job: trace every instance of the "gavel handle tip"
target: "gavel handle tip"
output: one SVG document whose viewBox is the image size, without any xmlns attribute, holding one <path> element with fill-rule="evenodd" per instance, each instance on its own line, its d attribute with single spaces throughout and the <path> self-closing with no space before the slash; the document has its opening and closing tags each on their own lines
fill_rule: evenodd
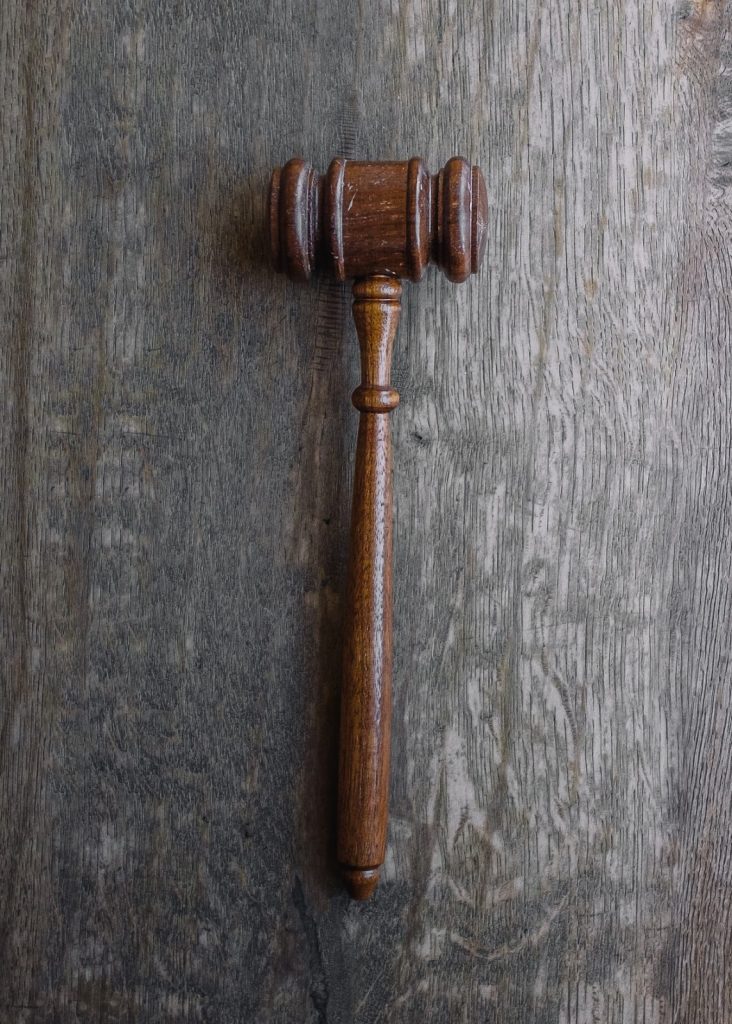
<svg viewBox="0 0 732 1024">
<path fill-rule="evenodd" d="M 351 897 L 358 901 L 364 901 L 369 898 L 376 888 L 379 881 L 380 868 L 363 868 L 351 867 L 341 865 L 341 872 L 347 889 Z"/>
</svg>

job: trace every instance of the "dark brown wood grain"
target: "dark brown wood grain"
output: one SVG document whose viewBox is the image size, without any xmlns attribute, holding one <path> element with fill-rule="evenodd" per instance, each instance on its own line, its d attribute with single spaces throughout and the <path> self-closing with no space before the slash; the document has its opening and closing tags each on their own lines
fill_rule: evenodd
<svg viewBox="0 0 732 1024">
<path fill-rule="evenodd" d="M 366 899 L 376 886 L 386 851 L 391 724 L 392 646 L 392 447 L 389 415 L 400 400 L 390 381 L 393 347 L 400 315 L 402 286 L 395 277 L 375 276 L 355 282 L 353 309 L 361 356 L 361 383 L 352 396 L 360 415 L 355 464 L 348 577 L 344 624 L 338 803 L 338 857 L 349 892 L 357 899 Z"/>
<path fill-rule="evenodd" d="M 480 169 L 455 156 L 432 179 L 419 158 L 403 162 L 363 162 L 336 157 L 322 179 L 304 159 L 294 158 L 272 172 L 267 203 L 267 221 L 273 265 L 296 281 L 307 281 L 316 269 L 340 280 L 355 275 L 353 312 L 361 351 L 362 381 L 352 400 L 361 413 L 356 454 L 348 587 L 343 631 L 344 657 L 340 738 L 338 856 L 346 885 L 354 898 L 364 900 L 375 890 L 386 850 L 391 720 L 392 611 L 392 526 L 391 437 L 388 416 L 400 398 L 390 384 L 391 360 L 401 301 L 401 273 L 419 281 L 432 258 L 453 282 L 463 282 L 478 269 L 486 247 L 487 191 Z"/>
<path fill-rule="evenodd" d="M 437 264 L 451 281 L 462 282 L 478 269 L 485 250 L 488 208 L 486 186 L 481 170 L 459 157 L 452 157 L 438 174 L 430 176 L 420 158 L 399 162 L 372 162 L 335 158 L 322 177 L 303 158 L 293 158 L 272 173 L 268 198 L 268 225 L 274 266 L 295 280 L 305 281 L 317 269 L 340 280 L 384 273 L 419 281 L 431 260 Z"/>
</svg>

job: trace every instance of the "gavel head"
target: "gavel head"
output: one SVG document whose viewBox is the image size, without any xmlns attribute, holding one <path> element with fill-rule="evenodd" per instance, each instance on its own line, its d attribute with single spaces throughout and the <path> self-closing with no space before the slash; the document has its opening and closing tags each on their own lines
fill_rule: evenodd
<svg viewBox="0 0 732 1024">
<path fill-rule="evenodd" d="M 386 273 L 418 282 L 431 261 L 436 263 L 451 281 L 462 282 L 478 269 L 486 244 L 487 190 L 480 169 L 455 156 L 436 175 L 430 176 L 419 157 L 403 162 L 364 162 L 335 158 L 324 176 L 302 159 L 293 159 L 272 173 L 268 214 L 272 258 L 276 268 L 294 280 L 305 281 L 315 272 L 323 272 L 341 280 Z"/>
</svg>

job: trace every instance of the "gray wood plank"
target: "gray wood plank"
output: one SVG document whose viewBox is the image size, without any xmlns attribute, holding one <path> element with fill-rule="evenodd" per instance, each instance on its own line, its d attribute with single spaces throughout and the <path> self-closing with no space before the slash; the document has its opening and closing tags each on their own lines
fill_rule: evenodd
<svg viewBox="0 0 732 1024">
<path fill-rule="evenodd" d="M 725 1023 L 732 1012 L 730 846 L 732 753 L 729 699 L 732 201 L 732 10 L 720 0 L 566 5 L 559 0 L 361 5 L 208 2 L 3 3 L 0 37 L 0 286 L 3 298 L 0 577 L 0 1021 L 420 1022 Z M 436 276 L 408 289 L 394 373 L 403 401 L 395 417 L 395 704 L 391 834 L 384 882 L 372 903 L 356 907 L 341 892 L 333 862 L 339 634 L 355 417 L 348 402 L 358 362 L 345 289 L 323 282 L 301 289 L 271 275 L 264 262 L 263 203 L 270 167 L 299 152 L 323 169 L 334 153 L 375 158 L 423 155 L 434 169 L 455 151 L 483 166 L 492 200 L 487 268 L 460 289 Z"/>
</svg>

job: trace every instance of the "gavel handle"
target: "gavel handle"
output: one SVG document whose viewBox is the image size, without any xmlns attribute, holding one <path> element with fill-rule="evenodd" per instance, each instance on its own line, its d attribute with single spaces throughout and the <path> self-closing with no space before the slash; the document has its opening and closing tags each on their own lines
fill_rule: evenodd
<svg viewBox="0 0 732 1024">
<path fill-rule="evenodd" d="M 391 357 L 400 313 L 401 285 L 396 277 L 380 275 L 355 281 L 353 313 L 360 344 L 362 379 L 352 398 L 360 414 L 353 493 L 350 548 L 344 630 L 344 652 L 341 707 L 338 814 L 338 859 L 346 885 L 354 899 L 365 900 L 375 889 L 384 859 L 387 835 L 391 716 L 392 626 L 392 458 L 389 413 L 398 405 L 399 395 L 390 385 Z"/>
</svg>

